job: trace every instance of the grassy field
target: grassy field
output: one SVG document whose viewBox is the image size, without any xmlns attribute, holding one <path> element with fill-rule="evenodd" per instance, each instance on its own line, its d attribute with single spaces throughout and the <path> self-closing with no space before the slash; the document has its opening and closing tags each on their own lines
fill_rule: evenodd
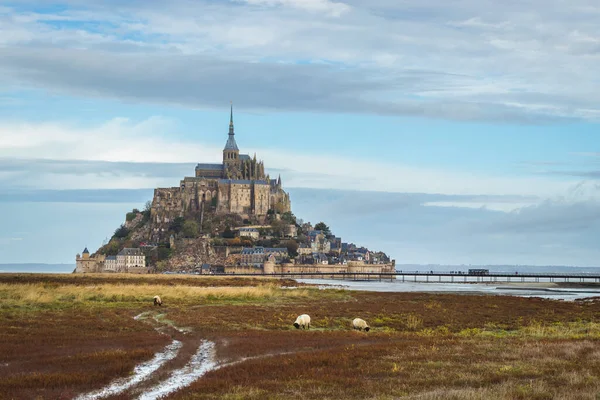
<svg viewBox="0 0 600 400">
<path fill-rule="evenodd" d="M 220 367 L 167 397 L 174 399 L 263 399 L 268 398 L 349 399 L 600 399 L 600 301 L 563 302 L 531 298 L 441 294 L 356 292 L 340 290 L 321 290 L 287 280 L 249 278 L 160 276 L 0 274 L 0 397 L 4 399 L 67 399 L 107 385 L 116 378 L 131 376 L 135 366 L 149 360 L 173 340 L 183 343 L 179 355 L 146 381 L 110 399 L 133 399 L 188 361 L 202 340 L 214 341 Z M 312 316 L 312 330 L 296 330 L 292 325 L 297 315 L 305 312 Z M 367 333 L 351 330 L 351 320 L 358 316 L 368 321 L 372 329 Z M 165 305 L 154 308 L 151 298 L 159 293 Z"/>
</svg>

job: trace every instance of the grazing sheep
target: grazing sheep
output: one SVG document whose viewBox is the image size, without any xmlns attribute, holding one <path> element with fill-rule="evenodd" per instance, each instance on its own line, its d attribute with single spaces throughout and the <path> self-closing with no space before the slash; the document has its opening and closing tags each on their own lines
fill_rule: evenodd
<svg viewBox="0 0 600 400">
<path fill-rule="evenodd" d="M 154 305 L 162 306 L 162 302 L 161 298 L 157 295 L 158 296 L 154 296 Z"/>
<path fill-rule="evenodd" d="M 298 329 L 302 326 L 303 329 L 309 329 L 311 320 L 310 316 L 306 314 L 301 314 L 303 315 L 298 316 L 295 322 L 294 321 L 294 326 Z"/>
<path fill-rule="evenodd" d="M 358 330 L 361 331 L 364 329 L 367 332 L 371 329 L 365 320 L 359 318 L 355 318 L 352 322 L 353 328 Z"/>
</svg>

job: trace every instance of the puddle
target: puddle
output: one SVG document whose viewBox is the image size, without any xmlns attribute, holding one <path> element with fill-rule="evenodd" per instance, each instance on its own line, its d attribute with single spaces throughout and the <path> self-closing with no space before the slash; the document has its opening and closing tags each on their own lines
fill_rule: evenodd
<svg viewBox="0 0 600 400">
<path fill-rule="evenodd" d="M 138 399 L 141 400 L 152 400 L 160 398 L 176 391 L 189 385 L 206 373 L 216 368 L 214 357 L 214 351 L 215 345 L 213 342 L 203 341 L 196 352 L 188 363 L 183 368 L 173 371 L 169 378 L 142 394 Z"/>
<path fill-rule="evenodd" d="M 163 365 L 177 356 L 179 349 L 183 346 L 180 341 L 174 340 L 171 344 L 166 347 L 163 352 L 158 353 L 149 361 L 136 366 L 132 376 L 128 378 L 122 378 L 118 379 L 102 389 L 76 397 L 75 400 L 92 400 L 119 394 L 129 389 L 143 381 L 156 371 Z"/>
</svg>

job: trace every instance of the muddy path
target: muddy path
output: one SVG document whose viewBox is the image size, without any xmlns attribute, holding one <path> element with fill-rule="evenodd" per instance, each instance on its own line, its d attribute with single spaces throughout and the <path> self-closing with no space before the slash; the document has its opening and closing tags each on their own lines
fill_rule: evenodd
<svg viewBox="0 0 600 400">
<path fill-rule="evenodd" d="M 140 323 L 150 324 L 159 334 L 168 336 L 170 340 L 169 344 L 154 354 L 153 358 L 136 366 L 131 376 L 114 380 L 104 387 L 75 397 L 75 400 L 124 399 L 155 400 L 169 395 L 190 385 L 208 372 L 240 364 L 246 361 L 311 352 L 330 350 L 348 344 L 341 343 L 313 348 L 299 348 L 292 351 L 271 349 L 265 353 L 248 356 L 238 354 L 232 357 L 225 356 L 218 360 L 217 355 L 217 347 L 223 349 L 229 347 L 229 342 L 227 338 L 208 340 L 199 333 L 190 328 L 176 325 L 173 321 L 168 319 L 168 310 L 163 309 L 147 311 L 132 317 Z M 377 342 L 367 341 L 356 345 L 363 346 Z"/>
<path fill-rule="evenodd" d="M 170 340 L 169 344 L 155 354 L 153 358 L 136 366 L 130 377 L 116 379 L 103 388 L 79 395 L 75 400 L 118 399 L 141 399 L 146 400 L 157 399 L 174 392 L 190 384 L 205 373 L 215 368 L 215 344 L 199 337 L 192 329 L 178 326 L 167 318 L 168 314 L 165 309 L 144 312 L 133 317 L 138 322 L 152 325 L 159 334 L 168 336 Z"/>
</svg>

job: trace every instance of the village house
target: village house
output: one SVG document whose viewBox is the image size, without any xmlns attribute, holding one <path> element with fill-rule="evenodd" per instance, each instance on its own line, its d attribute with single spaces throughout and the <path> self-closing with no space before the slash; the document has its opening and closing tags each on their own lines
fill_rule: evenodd
<svg viewBox="0 0 600 400">
<path fill-rule="evenodd" d="M 146 268 L 145 256 L 139 248 L 125 248 L 119 252 L 116 257 L 117 272 L 129 272 L 130 269 L 137 268 Z"/>
<path fill-rule="evenodd" d="M 312 252 L 326 253 L 330 252 L 331 247 L 330 249 L 331 243 L 322 235 L 317 237 L 316 241 L 311 242 L 311 248 Z"/>
<path fill-rule="evenodd" d="M 284 237 L 289 238 L 296 238 L 297 236 L 297 227 L 293 224 L 289 224 L 288 226 L 287 224 L 284 230 Z"/>
<path fill-rule="evenodd" d="M 329 264 L 327 256 L 323 253 L 313 253 L 312 257 L 313 259 L 313 263 L 316 264 L 328 265 Z"/>
<path fill-rule="evenodd" d="M 308 245 L 303 243 L 301 244 L 300 244 L 297 250 L 297 251 L 300 256 L 304 255 L 308 255 L 312 253 L 312 247 Z"/>
<path fill-rule="evenodd" d="M 104 264 L 104 269 L 105 271 L 114 272 L 118 272 L 117 267 L 117 256 L 106 256 Z"/>
<path fill-rule="evenodd" d="M 260 235 L 259 230 L 255 228 L 250 228 L 244 227 L 239 229 L 239 236 L 242 237 L 248 237 L 255 240 L 258 240 Z"/>
<path fill-rule="evenodd" d="M 275 262 L 279 263 L 288 257 L 288 252 L 287 248 L 267 248 L 260 246 L 255 246 L 251 248 L 243 248 L 241 254 L 240 264 L 244 266 L 251 266 L 259 268 L 263 266 L 263 264 L 271 254 L 275 257 Z"/>
</svg>

